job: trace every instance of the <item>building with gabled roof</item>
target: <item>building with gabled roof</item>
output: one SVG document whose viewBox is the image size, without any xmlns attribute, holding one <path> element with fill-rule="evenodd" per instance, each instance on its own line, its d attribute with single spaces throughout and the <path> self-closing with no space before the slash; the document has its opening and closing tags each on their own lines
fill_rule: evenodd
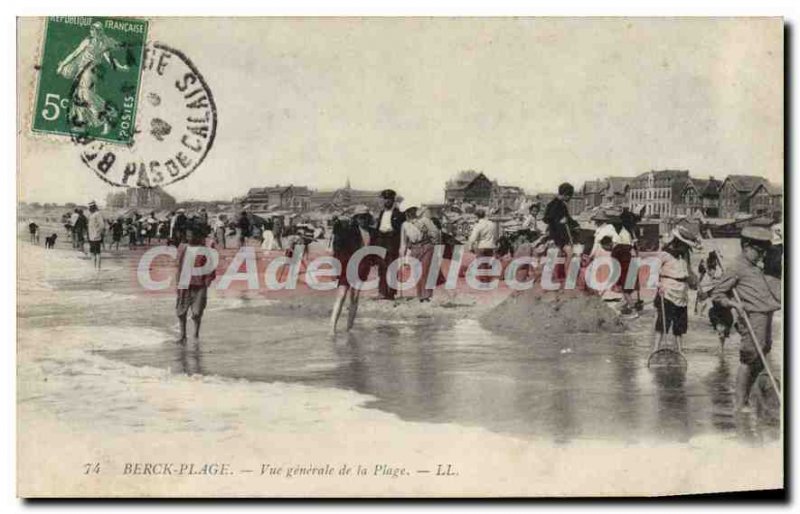
<svg viewBox="0 0 800 514">
<path fill-rule="evenodd" d="M 454 205 L 465 203 L 483 206 L 489 208 L 494 212 L 505 213 L 518 209 L 525 199 L 525 191 L 521 187 L 510 185 L 501 185 L 495 180 L 489 179 L 484 173 L 473 170 L 465 170 L 459 172 L 445 184 L 445 204 Z"/>
<path fill-rule="evenodd" d="M 669 217 L 675 214 L 675 205 L 679 200 L 681 191 L 690 179 L 688 170 L 671 170 L 654 170 L 639 175 L 632 180 L 628 187 L 628 206 L 633 209 L 644 205 L 646 216 L 662 218 Z"/>
<path fill-rule="evenodd" d="M 719 217 L 719 189 L 722 183 L 711 176 L 707 179 L 690 178 L 685 184 L 676 203 L 675 214 L 680 215 L 699 215 L 705 217 Z"/>
<path fill-rule="evenodd" d="M 750 214 L 749 199 L 759 185 L 768 184 L 767 179 L 763 177 L 754 175 L 729 175 L 724 180 L 720 187 L 720 216 L 724 218 L 732 218 L 739 214 Z"/>
<path fill-rule="evenodd" d="M 288 209 L 296 211 L 302 211 L 307 210 L 310 204 L 309 200 L 312 192 L 307 186 L 296 186 L 291 184 L 284 186 L 280 185 L 249 189 L 247 195 L 241 199 L 241 203 L 250 205 L 252 209 L 259 210 L 265 210 Z"/>
<path fill-rule="evenodd" d="M 748 213 L 752 215 L 772 215 L 783 212 L 783 188 L 769 182 L 763 182 L 758 184 L 750 194 L 747 200 Z"/>
<path fill-rule="evenodd" d="M 445 188 L 445 203 L 449 204 L 458 203 L 470 203 L 478 205 L 483 205 L 488 207 L 491 203 L 492 195 L 492 191 L 495 185 L 484 173 L 471 170 L 460 171 L 453 179 L 447 181 Z"/>
</svg>

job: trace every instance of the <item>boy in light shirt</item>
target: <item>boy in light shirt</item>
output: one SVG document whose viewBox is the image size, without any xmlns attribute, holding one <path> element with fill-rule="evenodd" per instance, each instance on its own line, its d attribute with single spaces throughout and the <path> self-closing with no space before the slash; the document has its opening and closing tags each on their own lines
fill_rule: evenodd
<svg viewBox="0 0 800 514">
<path fill-rule="evenodd" d="M 658 291 L 654 303 L 657 313 L 653 348 L 654 352 L 662 347 L 667 333 L 672 332 L 677 350 L 682 352 L 682 339 L 688 328 L 688 313 L 689 289 L 696 289 L 697 285 L 696 277 L 691 269 L 690 256 L 692 251 L 700 248 L 699 238 L 684 227 L 676 227 L 671 234 L 671 238 L 664 246 L 658 256 L 661 263 L 659 274 L 659 280 Z"/>
</svg>

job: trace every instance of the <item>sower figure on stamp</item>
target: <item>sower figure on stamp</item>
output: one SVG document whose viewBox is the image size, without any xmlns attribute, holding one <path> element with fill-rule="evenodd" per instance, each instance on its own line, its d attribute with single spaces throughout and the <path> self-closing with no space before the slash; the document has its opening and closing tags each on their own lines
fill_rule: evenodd
<svg viewBox="0 0 800 514">
<path fill-rule="evenodd" d="M 378 225 L 374 244 L 386 250 L 385 258 L 379 260 L 378 264 L 379 272 L 379 292 L 381 299 L 394 300 L 397 291 L 389 286 L 387 279 L 387 270 L 389 265 L 399 257 L 401 229 L 406 217 L 396 205 L 396 192 L 388 188 L 379 194 L 383 204 L 383 208 L 379 214 L 377 221 Z"/>
<path fill-rule="evenodd" d="M 102 127 L 102 133 L 107 134 L 119 115 L 117 108 L 105 100 L 97 91 L 105 72 L 104 66 L 109 66 L 113 69 L 127 70 L 128 65 L 119 61 L 111 53 L 122 48 L 119 42 L 105 34 L 102 23 L 96 22 L 91 25 L 89 37 L 85 39 L 67 56 L 58 64 L 57 73 L 65 78 L 76 81 L 71 103 L 70 122 L 77 129 L 85 130 L 92 127 Z"/>
<path fill-rule="evenodd" d="M 772 236 L 770 230 L 762 227 L 745 227 L 741 234 L 741 243 L 742 253 L 731 267 L 726 269 L 719 281 L 711 291 L 711 296 L 714 301 L 723 307 L 736 309 L 738 316 L 736 327 L 741 337 L 740 350 L 740 366 L 737 373 L 736 390 L 736 411 L 748 411 L 750 391 L 758 376 L 764 369 L 764 364 L 755 345 L 759 346 L 764 357 L 770 353 L 772 341 L 772 324 L 774 312 L 781 309 L 781 281 L 766 274 L 759 265 L 764 259 L 770 247 Z M 735 294 L 739 296 L 740 302 L 735 300 Z M 751 334 L 748 323 L 753 330 Z"/>
</svg>

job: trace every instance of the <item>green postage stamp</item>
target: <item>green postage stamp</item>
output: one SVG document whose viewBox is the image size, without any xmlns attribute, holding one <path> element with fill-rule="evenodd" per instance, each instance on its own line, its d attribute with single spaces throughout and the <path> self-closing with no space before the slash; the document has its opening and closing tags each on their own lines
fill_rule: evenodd
<svg viewBox="0 0 800 514">
<path fill-rule="evenodd" d="M 116 143 L 130 143 L 134 132 L 138 93 L 140 88 L 142 61 L 148 26 L 146 20 L 100 17 L 48 17 L 46 25 L 32 128 L 35 132 L 88 137 Z"/>
</svg>

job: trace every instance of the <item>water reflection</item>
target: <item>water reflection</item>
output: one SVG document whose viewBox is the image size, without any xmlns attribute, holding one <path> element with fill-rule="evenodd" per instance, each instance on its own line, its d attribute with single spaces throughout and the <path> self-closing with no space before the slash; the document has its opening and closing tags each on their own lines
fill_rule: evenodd
<svg viewBox="0 0 800 514">
<path fill-rule="evenodd" d="M 162 366 L 174 363 L 173 368 L 187 374 L 204 374 L 261 381 L 282 381 L 353 390 L 375 398 L 366 406 L 393 413 L 406 420 L 480 426 L 498 432 L 547 438 L 560 445 L 583 438 L 633 442 L 660 440 L 683 443 L 702 433 L 730 431 L 737 421 L 732 419 L 731 389 L 734 369 L 723 359 L 709 353 L 688 353 L 689 370 L 672 368 L 646 369 L 647 347 L 640 345 L 642 334 L 574 335 L 531 334 L 527 336 L 504 337 L 483 330 L 476 321 L 464 320 L 447 324 L 362 322 L 355 331 L 326 338 L 324 324 L 311 319 L 265 317 L 256 312 L 225 311 L 225 324 L 209 319 L 199 347 L 168 344 L 154 348 L 140 348 L 109 352 L 109 356 L 137 365 Z"/>
<path fill-rule="evenodd" d="M 650 368 L 656 388 L 657 425 L 659 434 L 669 440 L 684 442 L 688 441 L 691 435 L 690 428 L 688 399 L 684 387 L 686 380 L 686 369 L 681 366 L 666 366 Z"/>
<path fill-rule="evenodd" d="M 178 345 L 178 359 L 180 366 L 181 372 L 190 376 L 195 374 L 200 375 L 205 374 L 202 363 L 202 354 L 199 342 L 182 345 Z"/>
<path fill-rule="evenodd" d="M 612 361 L 615 387 L 613 391 L 613 404 L 612 408 L 624 426 L 631 427 L 633 432 L 637 432 L 640 426 L 641 392 L 637 382 L 641 368 L 641 357 L 635 346 L 621 338 L 616 350 L 610 354 L 610 360 Z M 627 438 L 629 442 L 633 442 L 629 433 L 620 435 Z"/>
<path fill-rule="evenodd" d="M 732 385 L 734 378 L 731 374 L 731 370 L 725 355 L 719 355 L 718 364 L 708 376 L 705 382 L 710 396 L 711 406 L 710 412 L 711 422 L 715 428 L 721 431 L 726 432 L 734 430 L 736 427 L 734 416 L 734 393 Z"/>
<path fill-rule="evenodd" d="M 476 321 L 465 320 L 437 325 L 421 320 L 399 324 L 359 316 L 355 332 L 327 339 L 324 319 L 301 315 L 265 316 L 260 297 L 241 291 L 212 299 L 204 321 L 201 346 L 180 347 L 172 343 L 102 353 L 134 365 L 169 368 L 188 375 L 202 374 L 256 381 L 297 382 L 314 386 L 350 389 L 377 398 L 369 405 L 408 420 L 476 425 L 499 432 L 550 439 L 565 444 L 582 437 L 630 442 L 659 440 L 684 442 L 698 435 L 718 433 L 752 442 L 780 438 L 779 416 L 772 416 L 773 422 L 761 423 L 756 416 L 734 417 L 732 392 L 737 364 L 732 350 L 722 359 L 716 354 L 717 340 L 705 321 L 691 318 L 687 349 L 688 370 L 677 374 L 672 370 L 647 370 L 646 365 L 653 318 L 644 316 L 624 335 L 584 334 L 558 336 L 539 330 L 524 336 L 506 337 L 484 331 Z M 26 306 L 20 319 L 30 326 L 84 325 L 89 326 L 115 325 L 175 330 L 174 296 L 140 296 L 128 273 L 104 272 L 97 281 L 51 279 L 52 284 L 72 298 L 72 302 Z M 783 344 L 776 327 L 773 357 L 779 362 Z"/>
</svg>

